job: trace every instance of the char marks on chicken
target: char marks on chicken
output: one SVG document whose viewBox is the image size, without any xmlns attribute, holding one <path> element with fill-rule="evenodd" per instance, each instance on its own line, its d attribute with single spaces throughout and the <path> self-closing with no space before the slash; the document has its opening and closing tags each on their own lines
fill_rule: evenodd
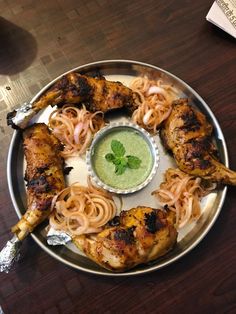
<svg viewBox="0 0 236 314">
<path fill-rule="evenodd" d="M 171 211 L 165 211 L 148 207 L 144 207 L 140 206 L 126 211 L 122 211 L 119 218 L 115 217 L 115 223 L 111 222 L 106 226 L 104 230 L 97 234 L 76 236 L 73 240 L 76 245 L 91 259 L 106 269 L 117 272 L 125 271 L 140 264 L 152 261 L 165 254 L 172 249 L 176 242 L 177 238 L 177 232 L 175 226 L 175 214 Z"/>
<path fill-rule="evenodd" d="M 65 187 L 65 183 L 63 173 L 63 168 L 64 162 L 60 155 L 61 145 L 59 141 L 57 140 L 44 123 L 38 123 L 24 130 L 23 135 L 23 147 L 27 165 L 26 166 L 26 171 L 25 176 L 27 192 L 27 211 L 16 225 L 12 227 L 12 232 L 15 233 L 19 240 L 23 240 L 28 234 L 33 231 L 35 227 L 49 216 L 52 198 Z"/>
<path fill-rule="evenodd" d="M 119 82 L 114 82 L 106 80 L 104 77 L 91 77 L 74 72 L 72 72 L 63 76 L 54 83 L 52 87 L 48 90 L 37 100 L 32 105 L 31 114 L 25 117 L 26 120 L 31 118 L 41 110 L 50 105 L 52 106 L 56 105 L 71 104 L 79 105 L 84 104 L 90 112 L 101 111 L 104 113 L 113 109 L 125 108 L 132 113 L 137 107 L 136 99 L 139 96 L 130 89 Z M 8 124 L 14 127 L 24 128 L 28 121 L 22 121 L 17 124 L 15 117 L 18 111 L 9 112 L 7 118 Z"/>
<path fill-rule="evenodd" d="M 188 99 L 180 99 L 173 102 L 172 106 L 173 106 L 171 114 L 164 123 L 161 129 L 160 134 L 163 143 L 166 148 L 172 152 L 179 168 L 186 173 L 219 183 L 236 185 L 236 172 L 227 168 L 221 163 L 219 161 L 217 157 L 217 150 L 212 141 L 212 133 L 213 129 L 211 124 L 207 120 L 204 114 L 200 112 L 188 104 Z"/>
</svg>

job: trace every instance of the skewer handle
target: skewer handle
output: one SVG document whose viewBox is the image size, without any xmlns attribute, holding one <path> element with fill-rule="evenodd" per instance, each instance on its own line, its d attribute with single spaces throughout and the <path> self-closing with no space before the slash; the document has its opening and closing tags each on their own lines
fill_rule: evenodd
<svg viewBox="0 0 236 314">
<path fill-rule="evenodd" d="M 13 127 L 11 128 L 17 129 L 22 128 L 20 129 L 24 129 L 28 124 L 31 119 L 36 113 L 32 108 L 32 104 L 30 103 L 24 103 L 17 109 L 12 111 L 7 114 L 7 125 L 9 125 Z"/>
<path fill-rule="evenodd" d="M 19 261 L 20 253 L 21 241 L 18 239 L 16 235 L 14 235 L 12 239 L 8 241 L 7 242 L 6 244 L 0 252 L 0 272 L 4 272 L 8 273 L 13 266 L 15 262 Z"/>
</svg>

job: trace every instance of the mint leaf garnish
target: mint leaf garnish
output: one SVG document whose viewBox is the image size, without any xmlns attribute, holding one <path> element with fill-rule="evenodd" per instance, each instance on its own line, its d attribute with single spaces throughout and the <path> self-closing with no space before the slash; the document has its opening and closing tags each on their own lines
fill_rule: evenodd
<svg viewBox="0 0 236 314">
<path fill-rule="evenodd" d="M 117 165 L 121 164 L 121 160 L 120 157 L 115 157 L 114 161 L 113 159 L 113 164 L 116 165 Z"/>
<path fill-rule="evenodd" d="M 105 155 L 106 160 L 110 162 L 113 162 L 115 159 L 116 158 L 114 154 L 110 153 L 109 153 Z"/>
<path fill-rule="evenodd" d="M 111 144 L 111 148 L 113 152 L 114 153 L 109 153 L 105 155 L 105 157 L 108 162 L 112 162 L 115 166 L 115 172 L 118 176 L 119 175 L 123 174 L 127 168 L 133 169 L 137 169 L 140 167 L 141 161 L 138 157 L 130 155 L 126 156 L 125 155 L 125 149 L 123 144 L 117 140 L 112 140 Z"/>
<path fill-rule="evenodd" d="M 116 165 L 115 169 L 115 173 L 118 175 L 120 175 L 124 173 L 126 169 L 126 166 L 125 166 L 121 164 L 117 165 Z"/>
<path fill-rule="evenodd" d="M 138 169 L 140 167 L 141 161 L 138 157 L 133 156 L 129 155 L 130 156 L 127 156 L 128 163 L 128 167 L 132 169 Z"/>
<path fill-rule="evenodd" d="M 125 152 L 125 149 L 122 143 L 117 140 L 112 140 L 111 144 L 111 148 L 114 153 L 117 156 L 115 157 L 120 157 L 124 156 Z"/>
<path fill-rule="evenodd" d="M 126 157 L 121 157 L 120 160 L 120 164 L 123 166 L 127 166 L 128 161 Z"/>
</svg>

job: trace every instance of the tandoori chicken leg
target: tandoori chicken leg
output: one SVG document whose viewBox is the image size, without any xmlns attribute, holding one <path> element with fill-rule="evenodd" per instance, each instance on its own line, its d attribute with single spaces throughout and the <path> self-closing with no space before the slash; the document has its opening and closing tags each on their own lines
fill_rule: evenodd
<svg viewBox="0 0 236 314">
<path fill-rule="evenodd" d="M 137 94 L 130 89 L 119 82 L 115 82 L 109 81 L 102 77 L 90 77 L 74 72 L 72 72 L 63 76 L 46 92 L 36 101 L 31 105 L 25 105 L 24 108 L 8 113 L 7 118 L 8 125 L 12 125 L 14 127 L 25 128 L 31 118 L 41 110 L 45 108 L 49 105 L 53 106 L 66 103 L 71 104 L 85 104 L 87 110 L 94 112 L 99 111 L 106 112 L 113 109 L 125 108 L 132 112 L 136 109 L 137 105 L 136 102 Z"/>
<path fill-rule="evenodd" d="M 174 225 L 175 223 L 175 216 L 174 212 L 155 209 L 148 207 L 137 207 L 126 211 L 122 211 L 119 217 L 116 217 L 115 223 L 119 225 L 111 226 L 107 226 L 104 230 L 97 234 L 76 236 L 74 239 L 74 243 L 90 258 L 103 267 L 110 270 L 118 272 L 125 271 L 136 266 L 136 265 L 154 260 L 170 251 L 176 242 L 177 236 L 177 232 Z"/>
<path fill-rule="evenodd" d="M 53 196 L 62 190 L 65 186 L 63 171 L 63 160 L 60 156 L 61 145 L 57 139 L 51 133 L 46 125 L 42 123 L 38 123 L 24 130 L 23 135 L 23 144 L 24 152 L 27 164 L 25 177 L 27 189 L 27 211 L 16 225 L 12 227 L 12 232 L 15 233 L 19 240 L 23 240 L 35 227 L 48 217 Z"/>
<path fill-rule="evenodd" d="M 223 164 L 218 161 L 216 148 L 212 141 L 211 137 L 213 128 L 204 115 L 193 107 L 189 105 L 187 99 L 180 99 L 173 102 L 173 106 L 171 114 L 164 123 L 161 129 L 160 134 L 165 147 L 172 152 L 179 168 L 183 171 L 191 175 L 195 175 L 214 182 L 232 185 L 236 185 L 236 172 L 226 168 Z"/>
</svg>

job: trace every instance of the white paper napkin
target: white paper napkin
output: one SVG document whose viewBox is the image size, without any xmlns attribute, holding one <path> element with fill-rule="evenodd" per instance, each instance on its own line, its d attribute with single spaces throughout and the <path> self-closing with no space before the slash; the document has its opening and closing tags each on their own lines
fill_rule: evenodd
<svg viewBox="0 0 236 314">
<path fill-rule="evenodd" d="M 236 38 L 236 0 L 218 0 L 213 3 L 213 4 L 206 17 L 207 20 L 223 30 L 235 38 Z"/>
</svg>

